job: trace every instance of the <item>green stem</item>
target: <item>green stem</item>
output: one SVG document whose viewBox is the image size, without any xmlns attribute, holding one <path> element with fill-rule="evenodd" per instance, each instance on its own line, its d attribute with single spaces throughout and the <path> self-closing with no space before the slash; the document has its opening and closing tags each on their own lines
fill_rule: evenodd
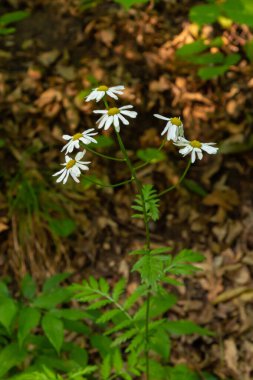
<svg viewBox="0 0 253 380">
<path fill-rule="evenodd" d="M 182 175 L 177 183 L 177 184 L 171 186 L 160 193 L 159 192 L 158 197 L 160 197 L 170 191 L 177 187 L 184 179 L 191 165 L 191 160 L 189 160 L 189 161 L 186 168 L 183 173 Z"/>
<path fill-rule="evenodd" d="M 115 184 L 105 185 L 98 182 L 90 179 L 91 178 L 86 177 L 85 179 L 90 182 L 98 186 L 106 188 L 115 188 L 121 186 L 125 184 L 127 184 L 133 181 L 133 178 L 128 180 L 123 181 Z"/>
<path fill-rule="evenodd" d="M 123 158 L 117 158 L 106 155 L 98 152 L 92 149 L 86 145 L 85 144 L 85 149 L 89 150 L 88 151 L 93 153 L 97 155 L 98 156 L 111 160 L 123 162 L 126 160 Z"/>
<path fill-rule="evenodd" d="M 138 178 L 136 174 L 136 169 L 132 164 L 129 158 L 128 154 L 126 150 L 123 142 L 119 133 L 115 130 L 119 145 L 122 152 L 125 158 L 126 162 L 131 174 L 133 179 L 135 182 L 142 201 L 142 206 L 143 210 L 144 220 L 146 235 L 146 248 L 148 252 L 150 258 L 150 240 L 149 219 L 146 210 L 145 200 L 143 194 L 142 188 L 142 184 Z M 146 370 L 146 380 L 150 379 L 149 356 L 149 329 L 150 307 L 150 302 L 151 290 L 149 286 L 147 295 L 145 323 L 145 348 Z"/>
<path fill-rule="evenodd" d="M 103 99 L 106 109 L 109 109 L 109 106 L 107 100 L 106 101 L 105 96 Z"/>
</svg>

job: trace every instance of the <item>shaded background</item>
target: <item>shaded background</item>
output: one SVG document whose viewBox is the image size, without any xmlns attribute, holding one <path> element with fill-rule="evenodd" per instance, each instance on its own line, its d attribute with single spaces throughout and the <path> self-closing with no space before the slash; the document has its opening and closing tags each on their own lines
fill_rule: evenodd
<svg viewBox="0 0 253 380">
<path fill-rule="evenodd" d="M 1 117 L 0 162 L 1 185 L 0 212 L 1 276 L 12 279 L 14 290 L 27 272 L 41 282 L 51 274 L 66 271 L 73 273 L 72 280 L 78 281 L 90 274 L 106 277 L 113 283 L 122 276 L 129 278 L 129 293 L 137 286 L 138 278 L 129 273 L 134 259 L 126 253 L 142 246 L 145 236 L 142 224 L 131 219 L 131 204 L 135 190 L 131 185 L 116 189 L 97 189 L 84 179 L 79 186 L 71 182 L 64 186 L 56 184 L 52 175 L 65 158 L 60 152 L 63 145 L 62 133 L 72 134 L 95 126 L 96 117 L 92 113 L 95 104 L 84 103 L 83 98 L 97 83 L 109 85 L 125 84 L 126 90 L 121 100 L 122 104 L 133 104 L 139 115 L 121 133 L 130 154 L 136 160 L 137 149 L 160 146 L 163 123 L 152 117 L 153 113 L 182 117 L 187 138 L 218 142 L 222 153 L 214 157 L 205 155 L 202 161 L 194 164 L 183 186 L 163 198 L 161 202 L 161 218 L 156 226 L 151 226 L 153 244 L 171 245 L 175 251 L 182 248 L 192 248 L 204 253 L 207 259 L 201 266 L 204 270 L 190 279 L 185 278 L 185 287 L 176 290 L 181 298 L 170 317 L 190 319 L 218 333 L 215 337 L 185 337 L 175 341 L 171 362 L 189 362 L 193 367 L 210 369 L 221 377 L 230 376 L 235 379 L 252 379 L 253 336 L 252 332 L 253 300 L 252 266 L 253 262 L 252 165 L 252 122 L 253 118 L 252 89 L 252 66 L 243 53 L 243 46 L 251 37 L 249 27 L 232 24 L 228 29 L 210 25 L 203 27 L 203 36 L 212 38 L 222 35 L 225 42 L 225 52 L 242 52 L 242 60 L 221 77 L 206 81 L 198 77 L 196 66 L 176 57 L 176 49 L 195 40 L 198 34 L 197 26 L 190 23 L 188 14 L 195 1 L 161 1 L 156 5 L 151 2 L 128 11 L 109 1 L 105 1 L 81 11 L 79 1 L 26 1 L 10 0 L 1 2 L 1 13 L 22 9 L 30 10 L 31 16 L 16 24 L 16 33 L 0 37 L 0 113 Z M 167 159 L 140 171 L 139 176 L 145 183 L 153 183 L 159 191 L 177 182 L 186 164 L 172 144 L 166 144 Z M 89 174 L 104 181 L 114 183 L 129 178 L 129 172 L 118 163 L 107 162 L 88 153 L 92 163 Z M 106 138 L 100 152 L 118 153 L 118 146 Z M 110 138 L 111 130 L 105 135 Z"/>
</svg>

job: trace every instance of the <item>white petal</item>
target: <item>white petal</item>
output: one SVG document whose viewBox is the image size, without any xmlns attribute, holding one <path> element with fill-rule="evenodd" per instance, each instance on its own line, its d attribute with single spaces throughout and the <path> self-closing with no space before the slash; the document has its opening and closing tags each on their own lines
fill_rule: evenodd
<svg viewBox="0 0 253 380">
<path fill-rule="evenodd" d="M 56 176 L 60 174 L 67 169 L 65 168 L 64 168 L 59 171 L 53 174 L 52 176 Z"/>
<path fill-rule="evenodd" d="M 105 91 L 99 91 L 96 98 L 96 102 L 100 101 L 103 97 L 105 95 Z"/>
<path fill-rule="evenodd" d="M 56 181 L 58 183 L 62 181 L 67 175 L 68 177 L 68 172 L 66 168 L 64 171 Z"/>
<path fill-rule="evenodd" d="M 200 161 L 203 157 L 203 154 L 201 150 L 200 152 L 197 152 L 197 156 Z"/>
<path fill-rule="evenodd" d="M 112 91 L 108 90 L 107 93 L 109 96 L 117 100 L 118 98 Z"/>
<path fill-rule="evenodd" d="M 113 90 L 123 90 L 126 88 L 122 85 L 118 85 L 118 86 L 111 87 L 108 89 Z"/>
<path fill-rule="evenodd" d="M 109 111 L 105 110 L 94 110 L 93 113 L 98 114 L 105 114 Z"/>
<path fill-rule="evenodd" d="M 84 156 L 86 152 L 86 150 L 81 151 L 83 152 L 78 152 L 75 157 L 75 161 L 77 161 L 77 162 L 81 160 Z"/>
<path fill-rule="evenodd" d="M 68 142 L 68 143 L 64 145 L 61 151 L 62 152 L 66 149 L 67 149 L 67 154 L 68 152 L 68 151 L 67 147 L 68 148 L 71 143 L 71 141 Z"/>
<path fill-rule="evenodd" d="M 133 111 L 123 111 L 125 110 L 121 111 L 121 114 L 128 116 L 132 118 L 135 118 L 137 116 L 137 112 Z"/>
<path fill-rule="evenodd" d="M 114 118 L 113 116 L 109 116 L 105 124 L 104 129 L 106 130 L 110 128 L 110 127 L 113 122 Z"/>
<path fill-rule="evenodd" d="M 65 157 L 65 162 L 68 163 L 71 159 L 67 154 Z"/>
<path fill-rule="evenodd" d="M 167 121 L 170 119 L 163 116 L 158 114 L 154 114 L 155 117 L 163 120 L 167 120 Z"/>
<path fill-rule="evenodd" d="M 80 182 L 72 170 L 70 173 L 70 174 L 74 181 L 78 183 Z"/>
<path fill-rule="evenodd" d="M 124 125 L 129 125 L 129 123 L 127 119 L 126 120 L 122 114 L 118 114 L 119 119 L 122 121 Z"/>
<path fill-rule="evenodd" d="M 194 163 L 195 162 L 196 156 L 195 149 L 193 149 L 191 155 L 191 162 Z"/>
<path fill-rule="evenodd" d="M 113 120 L 115 128 L 118 128 L 119 126 L 119 119 L 117 114 L 115 115 L 114 116 L 114 120 Z"/>
<path fill-rule="evenodd" d="M 216 154 L 218 150 L 218 148 L 216 147 L 211 146 L 206 144 L 202 144 L 201 149 L 209 154 Z"/>
<path fill-rule="evenodd" d="M 106 116 L 105 114 L 103 117 L 99 119 L 100 123 L 99 121 L 98 128 L 100 129 L 104 127 L 104 125 L 106 122 L 108 118 L 107 114 Z"/>
<path fill-rule="evenodd" d="M 75 176 L 79 177 L 81 174 L 81 172 L 78 166 L 76 165 L 75 165 L 70 169 L 70 173 L 74 173 Z"/>
<path fill-rule="evenodd" d="M 129 109 L 133 108 L 133 105 L 128 105 L 126 106 L 121 107 L 118 109 L 122 110 Z"/>
<path fill-rule="evenodd" d="M 170 125 L 169 129 L 168 130 L 167 139 L 168 141 L 173 140 L 175 143 L 177 140 L 177 126 L 173 125 Z"/>
<path fill-rule="evenodd" d="M 65 140 L 69 140 L 73 137 L 69 135 L 68 135 L 64 135 L 61 137 Z"/>
<path fill-rule="evenodd" d="M 80 169 L 85 170 L 89 170 L 89 167 L 87 165 L 83 165 L 83 164 L 78 163 L 76 164 Z"/>
<path fill-rule="evenodd" d="M 169 127 L 169 125 L 166 125 L 164 129 L 161 134 L 162 135 L 163 135 L 168 131 Z"/>
<path fill-rule="evenodd" d="M 179 150 L 179 153 L 185 156 L 186 155 L 190 153 L 192 149 L 192 147 L 188 145 L 188 146 L 185 147 Z"/>
</svg>

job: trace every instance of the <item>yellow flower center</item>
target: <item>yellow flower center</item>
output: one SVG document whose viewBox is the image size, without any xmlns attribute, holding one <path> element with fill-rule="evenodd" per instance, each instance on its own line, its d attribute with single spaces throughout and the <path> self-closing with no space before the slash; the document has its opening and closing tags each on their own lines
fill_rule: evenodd
<svg viewBox="0 0 253 380">
<path fill-rule="evenodd" d="M 114 107 L 112 109 L 111 107 L 108 111 L 108 115 L 111 116 L 113 116 L 121 112 L 120 111 L 118 108 Z"/>
<path fill-rule="evenodd" d="M 190 145 L 194 148 L 201 148 L 202 144 L 198 141 L 196 140 L 194 140 L 190 142 Z"/>
<path fill-rule="evenodd" d="M 97 88 L 97 91 L 107 91 L 108 89 L 108 87 L 104 85 L 100 86 Z"/>
<path fill-rule="evenodd" d="M 182 124 L 181 120 L 179 118 L 175 117 L 174 118 L 170 118 L 172 119 L 170 120 L 172 124 L 178 126 L 176 127 L 180 127 Z"/>
<path fill-rule="evenodd" d="M 72 159 L 69 161 L 68 162 L 66 165 L 66 169 L 68 169 L 68 170 L 74 166 L 76 162 L 74 159 Z"/>
<path fill-rule="evenodd" d="M 76 133 L 78 134 L 73 135 L 72 140 L 73 141 L 74 141 L 78 140 L 82 137 L 84 136 L 80 133 Z"/>
</svg>

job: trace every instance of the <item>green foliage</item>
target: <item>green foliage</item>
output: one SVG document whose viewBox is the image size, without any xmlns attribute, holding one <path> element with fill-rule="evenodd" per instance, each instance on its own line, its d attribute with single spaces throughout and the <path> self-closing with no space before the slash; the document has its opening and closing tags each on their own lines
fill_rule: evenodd
<svg viewBox="0 0 253 380">
<path fill-rule="evenodd" d="M 66 237 L 72 234 L 76 229 L 76 223 L 71 219 L 57 219 L 49 218 L 48 222 L 49 224 L 49 226 L 52 232 L 61 237 Z"/>
<path fill-rule="evenodd" d="M 136 213 L 131 217 L 136 218 L 145 219 L 145 213 L 148 220 L 151 219 L 155 221 L 159 219 L 159 199 L 156 191 L 153 186 L 154 185 L 146 184 L 142 186 L 142 196 L 138 193 L 134 201 L 135 204 L 131 206 L 134 210 L 138 211 L 138 213 Z M 144 214 L 143 203 L 144 202 L 145 208 L 145 212 Z"/>
<path fill-rule="evenodd" d="M 55 369 L 63 373 L 66 372 L 72 375 L 72 371 L 78 369 L 80 375 L 77 379 L 85 379 L 86 372 L 88 359 L 87 351 L 73 342 L 68 342 L 64 340 L 64 330 L 74 331 L 77 323 L 81 334 L 90 335 L 90 330 L 83 322 L 84 318 L 93 318 L 88 313 L 70 306 L 63 308 L 62 304 L 68 302 L 73 294 L 70 289 L 60 285 L 70 275 L 66 273 L 62 273 L 51 277 L 46 280 L 42 287 L 42 291 L 38 294 L 36 283 L 29 275 L 25 276 L 21 283 L 21 294 L 18 300 L 13 299 L 5 283 L 0 281 L 0 360 L 2 360 L 0 368 L 0 378 L 11 374 L 18 379 L 26 378 L 29 379 L 29 373 L 35 373 L 38 378 L 47 379 L 46 374 L 41 371 L 42 365 L 46 365 L 49 369 Z"/>
<path fill-rule="evenodd" d="M 146 3 L 149 1 L 147 0 L 114 0 L 115 2 L 120 4 L 121 5 L 126 9 L 128 9 L 134 5 Z"/>
<path fill-rule="evenodd" d="M 127 10 L 131 8 L 131 7 L 139 4 L 143 4 L 148 2 L 148 0 L 114 0 L 115 3 L 119 4 Z M 81 0 L 81 9 L 84 10 L 89 9 L 87 8 L 95 7 L 101 3 L 102 3 L 102 0 Z"/>
<path fill-rule="evenodd" d="M 9 27 L 9 25 L 17 22 L 20 21 L 29 16 L 29 12 L 23 11 L 18 11 L 14 12 L 6 13 L 4 15 L 0 16 L 0 35 L 6 35 L 14 33 L 17 30 L 13 27 Z"/>
<path fill-rule="evenodd" d="M 155 163 L 164 160 L 166 157 L 165 153 L 164 153 L 158 149 L 154 148 L 148 148 L 144 149 L 139 149 L 137 152 L 137 157 L 146 162 Z"/>
<path fill-rule="evenodd" d="M 229 70 L 231 66 L 237 64 L 241 58 L 241 54 L 230 54 L 226 55 L 220 51 L 213 52 L 209 49 L 213 47 L 221 48 L 223 44 L 221 37 L 216 37 L 213 41 L 208 41 L 198 40 L 192 43 L 183 46 L 177 50 L 177 56 L 186 61 L 200 66 L 198 70 L 198 75 L 205 80 L 211 79 L 223 75 Z M 230 26 L 234 22 L 241 24 L 245 24 L 251 27 L 253 26 L 253 4 L 251 0 L 228 0 L 217 2 L 213 0 L 207 3 L 194 6 L 191 8 L 189 16 L 191 21 L 198 24 L 201 27 L 207 24 L 212 24 L 219 21 L 222 27 Z M 247 56 L 250 61 L 252 60 L 252 54 L 251 41 L 246 44 L 244 48 Z"/>
</svg>

